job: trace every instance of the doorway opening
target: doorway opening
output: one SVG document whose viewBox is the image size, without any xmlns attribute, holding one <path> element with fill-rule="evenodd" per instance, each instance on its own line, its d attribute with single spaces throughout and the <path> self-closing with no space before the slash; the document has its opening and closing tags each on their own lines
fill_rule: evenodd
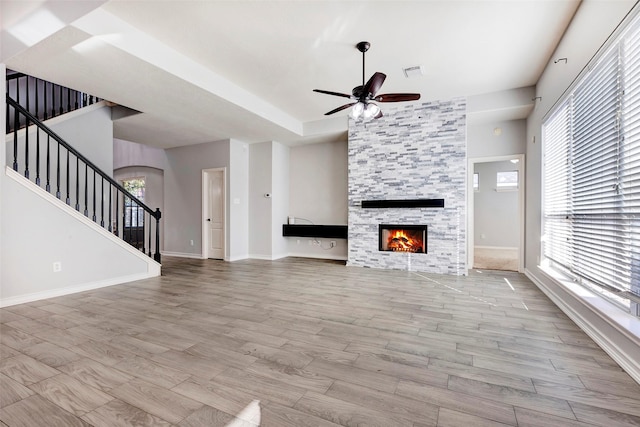
<svg viewBox="0 0 640 427">
<path fill-rule="evenodd" d="M 469 269 L 502 270 L 524 272 L 524 266 L 524 155 L 514 155 L 485 158 L 469 159 L 468 178 L 468 257 L 467 264 Z"/>
</svg>

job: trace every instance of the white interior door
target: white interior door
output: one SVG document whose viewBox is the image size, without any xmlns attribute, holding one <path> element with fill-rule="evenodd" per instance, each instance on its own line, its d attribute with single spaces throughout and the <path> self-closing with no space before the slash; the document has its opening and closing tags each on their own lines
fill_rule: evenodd
<svg viewBox="0 0 640 427">
<path fill-rule="evenodd" d="M 205 192 L 206 205 L 205 215 L 206 245 L 206 254 L 207 258 L 220 259 L 224 259 L 224 238 L 225 234 L 224 223 L 225 195 L 224 170 L 214 170 L 205 172 L 206 187 Z"/>
</svg>

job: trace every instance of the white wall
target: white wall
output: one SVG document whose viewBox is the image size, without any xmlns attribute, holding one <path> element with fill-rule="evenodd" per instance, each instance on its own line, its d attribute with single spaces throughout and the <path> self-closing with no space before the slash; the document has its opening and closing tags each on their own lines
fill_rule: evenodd
<svg viewBox="0 0 640 427">
<path fill-rule="evenodd" d="M 166 155 L 164 150 L 146 145 L 124 140 L 113 138 L 113 170 L 125 167 L 138 166 L 144 166 L 162 170 L 166 169 Z"/>
<path fill-rule="evenodd" d="M 514 248 L 519 247 L 519 214 L 518 191 L 496 191 L 496 177 L 498 172 L 518 170 L 518 166 L 509 161 L 476 163 L 473 171 L 479 174 L 479 190 L 474 192 L 474 243 L 476 247 L 480 246 Z"/>
<path fill-rule="evenodd" d="M 346 225 L 348 221 L 348 196 L 347 192 L 348 184 L 348 141 L 331 142 L 296 146 L 290 148 L 290 194 L 289 215 L 299 218 L 298 223 L 311 223 L 324 225 Z M 320 239 L 321 245 L 309 245 L 310 238 L 288 237 L 288 250 L 290 254 L 296 256 L 341 259 L 347 259 L 347 239 Z M 331 249 L 329 241 L 336 241 L 336 246 Z"/>
<path fill-rule="evenodd" d="M 167 167 L 164 174 L 165 194 L 164 202 L 166 215 L 163 215 L 165 235 L 164 244 L 165 254 L 202 257 L 202 170 L 213 168 L 229 168 L 229 140 L 215 142 L 174 148 L 165 150 L 167 161 Z M 229 194 L 229 185 L 227 181 L 227 194 Z"/>
<path fill-rule="evenodd" d="M 272 231 L 272 198 L 267 198 L 264 194 L 272 194 L 272 142 L 253 144 L 249 145 L 249 253 L 251 258 L 271 259 Z"/>
<path fill-rule="evenodd" d="M 507 155 L 524 154 L 526 151 L 526 120 L 514 120 L 510 121 L 500 121 L 468 126 L 467 130 L 468 158 L 494 157 Z M 499 132 L 493 132 L 498 128 Z"/>
<path fill-rule="evenodd" d="M 273 141 L 272 166 L 272 221 L 271 225 L 272 241 L 271 253 L 272 259 L 282 258 L 288 256 L 288 240 L 283 235 L 282 225 L 286 223 L 289 210 L 290 200 L 290 189 L 289 185 L 290 179 L 290 151 L 289 147 Z"/>
<path fill-rule="evenodd" d="M 620 322 L 627 322 L 627 325 L 637 324 L 638 319 L 622 316 L 619 310 L 608 310 L 608 304 L 595 295 L 584 298 L 545 274 L 538 264 L 541 256 L 542 154 L 541 133 L 543 118 L 551 109 L 631 9 L 636 1 L 630 0 L 608 2 L 590 1 L 582 3 L 538 82 L 536 95 L 542 97 L 527 122 L 527 155 L 526 240 L 526 274 L 557 304 L 630 374 L 640 383 L 640 337 L 632 334 Z M 552 63 L 555 58 L 567 58 L 566 62 Z"/>
<path fill-rule="evenodd" d="M 4 221 L 3 211 L 4 207 L 4 182 L 6 178 L 4 173 L 4 169 L 6 164 L 6 144 L 5 139 L 0 139 L 0 168 L 3 168 L 0 171 L 0 228 L 3 227 Z M 4 261 L 3 255 L 4 239 L 2 234 L 0 232 L 0 298 L 3 285 L 2 276 Z M 6 67 L 4 63 L 0 63 L 0 74 L 2 75 L 3 87 L 6 87 Z M 6 117 L 6 102 L 0 102 L 0 117 Z M 6 121 L 0 119 L 0 135 L 6 135 Z"/>
<path fill-rule="evenodd" d="M 230 167 L 227 175 L 229 183 L 229 194 L 227 198 L 229 224 L 227 232 L 227 242 L 229 242 L 227 257 L 228 262 L 247 258 L 249 253 L 249 148 L 247 144 L 236 140 L 230 140 Z"/>
<path fill-rule="evenodd" d="M 154 276 L 160 274 L 159 265 L 155 266 L 142 254 L 95 224 L 32 183 L 25 183 L 30 189 L 14 179 L 5 179 L 3 186 L 3 218 L 1 230 L 3 251 L 0 294 L 1 305 L 10 305 Z M 53 262 L 61 262 L 61 272 L 53 272 Z M 18 175 L 17 180 L 23 179 Z"/>
</svg>

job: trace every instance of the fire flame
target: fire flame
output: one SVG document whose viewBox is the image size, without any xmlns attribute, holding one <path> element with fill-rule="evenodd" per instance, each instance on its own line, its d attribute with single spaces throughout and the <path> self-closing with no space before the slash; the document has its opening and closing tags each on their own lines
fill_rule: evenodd
<svg viewBox="0 0 640 427">
<path fill-rule="evenodd" d="M 422 244 L 421 240 L 416 239 L 406 234 L 404 230 L 393 230 L 389 236 L 387 245 L 389 250 L 393 251 L 402 252 L 422 252 Z"/>
</svg>

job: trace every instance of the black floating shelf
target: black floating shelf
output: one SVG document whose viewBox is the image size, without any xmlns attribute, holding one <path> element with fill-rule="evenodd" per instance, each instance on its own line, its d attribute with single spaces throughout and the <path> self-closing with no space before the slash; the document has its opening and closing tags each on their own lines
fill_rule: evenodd
<svg viewBox="0 0 640 427">
<path fill-rule="evenodd" d="M 348 235 L 348 230 L 346 225 L 323 225 L 301 224 L 283 224 L 283 236 L 305 237 L 326 238 L 334 238 L 347 239 Z"/>
<path fill-rule="evenodd" d="M 361 204 L 362 208 L 444 208 L 444 199 L 408 199 L 404 200 L 363 200 Z"/>
</svg>

